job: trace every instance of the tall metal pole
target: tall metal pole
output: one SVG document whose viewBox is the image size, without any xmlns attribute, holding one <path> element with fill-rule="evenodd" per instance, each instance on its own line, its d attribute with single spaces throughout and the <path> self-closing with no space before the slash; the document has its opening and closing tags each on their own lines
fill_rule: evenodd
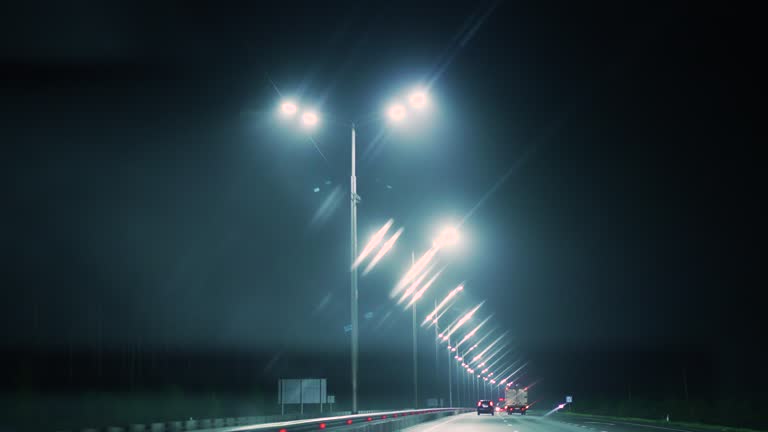
<svg viewBox="0 0 768 432">
<path fill-rule="evenodd" d="M 449 349 L 447 350 L 448 358 L 448 362 L 447 367 L 448 377 L 449 399 L 449 406 L 454 408 L 453 401 L 452 383 L 451 362 L 451 350 Z M 450 337 L 448 341 L 448 346 L 451 347 Z"/>
<path fill-rule="evenodd" d="M 437 318 L 434 319 L 435 335 L 435 385 L 435 389 L 440 388 L 436 386 L 438 386 L 439 380 L 439 341 L 438 337 L 439 332 Z M 433 311 L 437 309 L 437 298 L 434 301 L 434 307 Z M 435 394 L 439 398 L 440 391 Z M 441 408 L 444 404 L 440 404 Z"/>
<path fill-rule="evenodd" d="M 464 406 L 462 405 L 461 380 L 460 370 L 461 366 L 459 365 L 460 361 L 455 361 L 456 367 L 456 374 L 457 378 L 456 382 L 457 386 L 457 401 L 459 406 Z M 457 354 L 460 358 L 461 357 L 461 353 L 457 350 Z"/>
<path fill-rule="evenodd" d="M 475 378 L 475 380 L 474 385 L 477 396 L 477 400 L 480 400 L 480 391 L 479 382 L 480 378 L 479 376 Z"/>
<path fill-rule="evenodd" d="M 457 352 L 462 360 L 456 361 L 457 381 L 457 387 L 458 397 L 457 397 L 459 405 L 463 407 L 465 402 L 464 399 L 464 389 L 462 388 L 464 384 L 462 373 L 463 368 L 461 364 L 464 358 L 458 350 Z"/>
<path fill-rule="evenodd" d="M 414 302 L 412 306 L 412 324 L 413 346 L 413 375 L 414 397 L 414 408 L 418 408 L 418 383 L 417 360 L 417 325 L 416 302 Z M 415 263 L 415 254 L 412 250 L 412 265 L 416 264 Z"/>
<path fill-rule="evenodd" d="M 356 266 L 352 265 L 351 276 L 351 348 L 352 390 L 352 413 L 357 415 L 358 411 L 357 397 L 358 359 L 358 274 Z M 351 242 L 350 246 L 351 254 L 351 263 L 354 264 L 357 256 L 357 208 L 358 196 L 356 190 L 356 158 L 355 127 L 352 123 L 351 130 L 351 170 L 350 185 L 351 189 L 350 202 L 350 208 L 351 224 L 350 228 Z"/>
</svg>

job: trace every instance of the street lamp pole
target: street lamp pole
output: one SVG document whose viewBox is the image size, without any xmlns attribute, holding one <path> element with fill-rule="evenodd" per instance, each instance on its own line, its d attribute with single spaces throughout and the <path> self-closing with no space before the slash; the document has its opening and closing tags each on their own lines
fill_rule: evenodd
<svg viewBox="0 0 768 432">
<path fill-rule="evenodd" d="M 439 339 L 438 332 L 439 334 L 438 323 L 438 319 L 436 318 L 434 319 L 435 335 L 435 385 L 439 384 Z M 434 301 L 434 309 L 432 310 L 437 310 L 437 298 Z M 438 399 L 440 393 L 438 390 L 437 395 Z M 440 404 L 441 408 L 443 405 L 441 402 Z"/>
<path fill-rule="evenodd" d="M 451 350 L 450 347 L 452 346 L 449 337 L 448 344 L 449 349 L 447 350 L 448 354 L 448 362 L 447 367 L 448 377 L 449 399 L 449 406 L 454 407 L 453 403 L 452 382 L 451 366 L 452 362 Z"/>
<path fill-rule="evenodd" d="M 416 302 L 414 302 L 412 306 L 412 325 L 413 347 L 413 375 L 414 397 L 414 408 L 418 408 L 418 384 L 417 361 L 417 325 Z M 415 253 L 416 252 L 412 251 L 412 266 L 415 265 Z"/>
<path fill-rule="evenodd" d="M 357 204 L 359 200 L 356 190 L 356 158 L 355 127 L 353 123 L 351 126 L 351 170 L 350 185 L 351 189 L 350 200 L 350 209 L 351 223 L 350 227 L 351 241 L 350 245 L 352 269 L 351 272 L 351 358 L 352 380 L 352 407 L 351 411 L 354 415 L 358 413 L 357 395 L 358 361 L 358 338 L 359 334 L 358 323 L 358 273 L 357 268 L 354 264 L 357 256 Z"/>
</svg>

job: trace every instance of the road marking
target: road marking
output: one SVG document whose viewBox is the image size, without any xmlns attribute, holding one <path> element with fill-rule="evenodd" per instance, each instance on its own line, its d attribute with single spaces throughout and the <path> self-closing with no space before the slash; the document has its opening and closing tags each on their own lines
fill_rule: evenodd
<svg viewBox="0 0 768 432">
<path fill-rule="evenodd" d="M 422 431 L 420 432 L 428 432 L 434 429 L 447 423 L 458 419 L 463 417 L 459 415 L 455 415 L 450 417 L 447 421 L 441 422 L 438 423 L 429 428 Z"/>
<path fill-rule="evenodd" d="M 587 421 L 585 423 L 595 424 L 608 425 L 613 426 L 616 424 L 601 422 L 597 422 Z"/>
</svg>

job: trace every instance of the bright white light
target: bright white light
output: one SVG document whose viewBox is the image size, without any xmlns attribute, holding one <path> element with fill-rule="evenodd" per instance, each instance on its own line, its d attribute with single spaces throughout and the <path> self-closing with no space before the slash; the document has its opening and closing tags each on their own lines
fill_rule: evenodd
<svg viewBox="0 0 768 432">
<path fill-rule="evenodd" d="M 389 219 L 371 238 L 370 240 L 353 264 L 352 269 L 356 267 L 378 246 L 383 239 L 387 232 L 394 222 L 393 219 Z"/>
<path fill-rule="evenodd" d="M 311 111 L 307 111 L 302 114 L 302 121 L 305 125 L 310 126 L 315 126 L 318 122 L 318 118 L 317 114 Z"/>
<path fill-rule="evenodd" d="M 287 116 L 292 116 L 296 113 L 298 109 L 297 107 L 293 102 L 289 101 L 284 101 L 281 105 L 280 109 L 281 109 L 282 114 L 286 115 Z"/>
<path fill-rule="evenodd" d="M 422 324 L 422 325 L 426 324 L 429 320 L 434 318 L 439 311 L 448 303 L 448 301 L 464 288 L 463 284 L 462 284 L 452 290 L 440 303 L 426 318 Z M 437 319 L 433 320 L 433 324 L 437 324 Z M 444 336 L 441 332 L 440 337 Z"/>
<path fill-rule="evenodd" d="M 405 117 L 406 111 L 402 105 L 398 104 L 393 104 L 388 108 L 387 113 L 390 119 L 396 122 L 402 121 Z"/>
<path fill-rule="evenodd" d="M 410 301 L 406 307 L 413 305 L 417 300 L 421 298 L 424 294 L 441 274 L 443 270 L 439 270 L 428 282 L 425 283 L 421 289 L 414 293 Z"/>
<path fill-rule="evenodd" d="M 472 362 L 474 362 L 482 358 L 482 356 L 486 354 L 493 346 L 505 337 L 508 332 L 506 332 L 500 336 L 481 352 L 473 358 Z"/>
<path fill-rule="evenodd" d="M 404 229 L 401 226 L 390 238 L 390 239 L 386 241 L 377 254 L 371 261 L 362 274 L 364 275 L 368 274 L 373 268 L 383 257 L 386 253 L 392 249 L 395 243 L 402 233 Z"/>
<path fill-rule="evenodd" d="M 403 294 L 398 302 L 399 305 L 403 302 L 416 291 L 422 282 L 430 273 L 434 267 L 434 265 L 432 265 L 417 278 Z"/>
<path fill-rule="evenodd" d="M 446 340 L 457 330 L 466 322 L 471 319 L 474 314 L 484 303 L 483 301 L 459 320 L 456 325 L 451 328 L 451 329 L 443 339 Z"/>
<path fill-rule="evenodd" d="M 476 334 L 476 332 L 491 318 L 489 317 L 488 317 L 476 327 L 471 331 L 465 335 L 463 339 L 455 346 L 460 347 L 463 343 Z"/>
<path fill-rule="evenodd" d="M 422 91 L 416 91 L 411 93 L 409 97 L 409 101 L 411 106 L 417 109 L 421 109 L 425 107 L 428 101 L 426 93 Z"/>
<path fill-rule="evenodd" d="M 432 244 L 437 248 L 445 246 L 452 246 L 458 243 L 459 239 L 459 234 L 458 230 L 454 227 L 445 227 L 437 239 Z"/>
</svg>

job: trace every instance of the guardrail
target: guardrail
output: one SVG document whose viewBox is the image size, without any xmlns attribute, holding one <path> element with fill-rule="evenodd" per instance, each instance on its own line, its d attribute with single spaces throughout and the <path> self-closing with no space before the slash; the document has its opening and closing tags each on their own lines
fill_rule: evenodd
<svg viewBox="0 0 768 432">
<path fill-rule="evenodd" d="M 336 413 L 320 418 L 307 418 L 301 419 L 302 415 L 237 417 L 163 422 L 158 422 L 146 424 L 132 424 L 127 427 L 113 426 L 102 428 L 83 428 L 78 432 L 178 432 L 187 431 L 210 432 L 240 432 L 257 431 L 292 432 L 343 428 L 349 432 L 363 430 L 372 432 L 397 430 L 420 423 L 433 420 L 442 417 L 472 410 L 463 408 L 436 408 L 432 409 L 389 411 L 361 411 L 353 416 L 348 412 Z"/>
</svg>

